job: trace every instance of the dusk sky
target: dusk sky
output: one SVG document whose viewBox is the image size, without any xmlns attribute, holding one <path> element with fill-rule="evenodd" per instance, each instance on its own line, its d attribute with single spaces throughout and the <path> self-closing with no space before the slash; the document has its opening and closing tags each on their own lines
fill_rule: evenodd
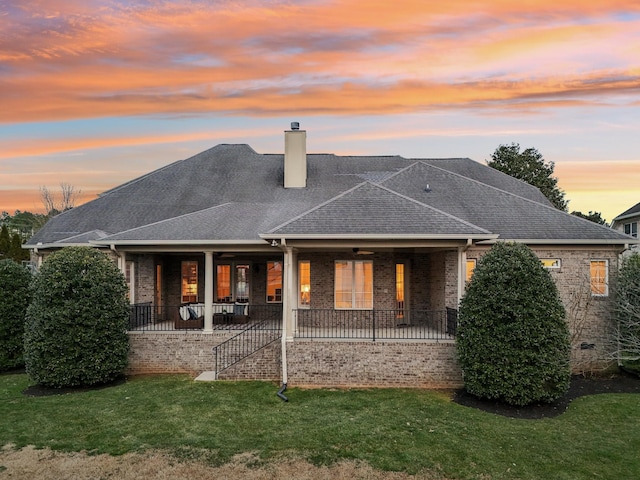
<svg viewBox="0 0 640 480">
<path fill-rule="evenodd" d="M 522 148 L 535 147 L 554 168 L 571 210 L 600 212 L 608 221 L 640 201 L 640 0 L 471 1 L 307 0 L 129 1 L 107 0 L 0 0 L 0 211 L 43 211 L 38 187 L 56 190 L 62 181 L 82 190 L 81 202 L 94 198 L 98 193 L 174 161 L 192 156 L 219 143 L 247 143 L 260 153 L 283 153 L 283 132 L 295 120 L 307 131 L 308 152 L 344 155 L 401 155 L 409 158 L 468 157 L 485 164 L 499 144 L 519 143 Z"/>
</svg>

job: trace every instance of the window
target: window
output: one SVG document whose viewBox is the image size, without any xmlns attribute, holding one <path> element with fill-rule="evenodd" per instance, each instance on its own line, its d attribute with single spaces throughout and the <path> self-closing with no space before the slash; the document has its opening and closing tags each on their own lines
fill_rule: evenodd
<svg viewBox="0 0 640 480">
<path fill-rule="evenodd" d="M 397 263 L 396 266 L 396 307 L 397 309 L 396 318 L 400 319 L 404 319 L 405 299 L 405 265 L 402 263 Z"/>
<path fill-rule="evenodd" d="M 346 261 L 340 260 L 335 262 L 335 309 L 369 309 L 373 308 L 373 261 Z"/>
<path fill-rule="evenodd" d="M 231 265 L 224 264 L 222 265 L 217 265 L 216 272 L 216 279 L 217 283 L 216 288 L 216 302 L 224 303 L 227 302 L 231 302 Z"/>
<path fill-rule="evenodd" d="M 218 264 L 216 267 L 216 280 L 215 301 L 219 303 L 229 303 L 235 301 L 245 303 L 249 302 L 249 297 L 250 287 L 249 276 L 250 266 L 247 264 Z"/>
<path fill-rule="evenodd" d="M 267 303 L 282 303 L 282 262 L 278 261 L 267 261 Z"/>
<path fill-rule="evenodd" d="M 197 302 L 198 284 L 198 261 L 183 261 L 182 264 L 182 303 Z"/>
<path fill-rule="evenodd" d="M 561 267 L 561 261 L 560 259 L 550 258 L 542 258 L 544 259 L 540 259 L 542 263 L 544 268 L 549 269 L 560 269 Z"/>
<path fill-rule="evenodd" d="M 249 265 L 244 264 L 242 265 L 235 265 L 235 272 L 236 278 L 235 287 L 235 301 L 245 303 L 249 303 Z"/>
<path fill-rule="evenodd" d="M 590 263 L 590 274 L 591 294 L 594 296 L 608 296 L 608 260 L 592 260 Z"/>
<path fill-rule="evenodd" d="M 135 274 L 134 265 L 135 265 L 133 261 L 125 261 L 125 275 L 126 283 L 128 288 L 127 292 L 127 296 L 129 299 L 130 303 L 135 303 Z"/>
<path fill-rule="evenodd" d="M 635 238 L 638 238 L 638 224 L 637 222 L 634 222 L 630 223 L 624 224 L 624 233 L 631 236 Z"/>
<path fill-rule="evenodd" d="M 467 259 L 466 262 L 466 282 L 470 282 L 473 275 L 473 273 L 476 267 L 477 260 L 475 259 Z"/>
<path fill-rule="evenodd" d="M 311 288 L 310 281 L 310 261 L 299 261 L 298 266 L 299 290 L 299 307 L 310 307 L 310 292 Z"/>
</svg>

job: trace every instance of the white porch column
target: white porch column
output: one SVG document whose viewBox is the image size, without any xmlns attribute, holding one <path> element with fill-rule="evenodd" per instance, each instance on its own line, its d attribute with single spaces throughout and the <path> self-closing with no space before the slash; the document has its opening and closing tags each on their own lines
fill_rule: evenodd
<svg viewBox="0 0 640 480">
<path fill-rule="evenodd" d="M 214 288 L 213 281 L 214 276 L 213 273 L 213 251 L 205 251 L 205 287 L 204 304 L 205 302 L 204 311 L 204 332 L 211 333 L 213 332 L 213 292 Z"/>
</svg>

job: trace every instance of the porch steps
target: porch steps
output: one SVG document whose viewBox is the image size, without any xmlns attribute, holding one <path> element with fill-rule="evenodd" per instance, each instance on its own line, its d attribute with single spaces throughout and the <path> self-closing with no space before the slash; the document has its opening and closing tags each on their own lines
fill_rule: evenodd
<svg viewBox="0 0 640 480">
<path fill-rule="evenodd" d="M 215 381 L 216 379 L 216 372 L 214 371 L 204 371 L 206 372 L 202 372 L 199 376 L 195 378 L 195 381 L 199 381 L 206 382 Z"/>
</svg>

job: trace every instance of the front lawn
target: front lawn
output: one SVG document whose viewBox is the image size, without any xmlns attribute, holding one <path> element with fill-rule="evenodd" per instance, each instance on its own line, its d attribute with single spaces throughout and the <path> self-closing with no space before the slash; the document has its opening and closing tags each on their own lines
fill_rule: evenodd
<svg viewBox="0 0 640 480">
<path fill-rule="evenodd" d="M 253 452 L 265 461 L 284 455 L 303 458 L 317 464 L 329 464 L 344 459 L 363 460 L 378 469 L 413 473 L 435 471 L 449 478 L 472 479 L 542 479 L 640 478 L 640 396 L 636 394 L 607 394 L 576 399 L 564 414 L 552 419 L 524 420 L 503 417 L 454 404 L 447 393 L 422 390 L 381 389 L 367 390 L 289 389 L 286 393 L 290 401 L 284 404 L 276 395 L 277 385 L 258 382 L 226 382 L 198 383 L 185 376 L 160 376 L 136 377 L 123 384 L 100 390 L 45 397 L 27 397 L 21 393 L 31 384 L 27 375 L 0 375 L 0 445 L 49 447 L 55 450 L 118 454 L 155 449 L 167 450 L 182 458 L 197 458 L 210 464 L 221 465 L 238 453 Z"/>
</svg>

